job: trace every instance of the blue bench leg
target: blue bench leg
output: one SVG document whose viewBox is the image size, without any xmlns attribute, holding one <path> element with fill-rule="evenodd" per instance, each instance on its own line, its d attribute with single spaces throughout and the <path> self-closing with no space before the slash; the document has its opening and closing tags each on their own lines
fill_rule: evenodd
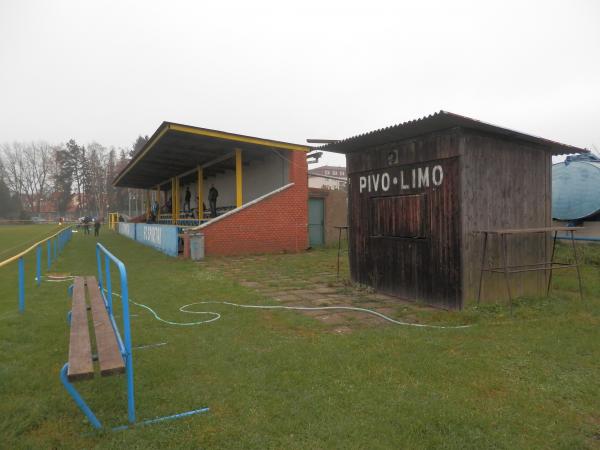
<svg viewBox="0 0 600 450">
<path fill-rule="evenodd" d="M 98 429 L 102 428 L 102 425 L 74 387 L 69 381 L 67 375 L 68 367 L 68 363 L 65 363 L 60 373 L 60 378 L 62 383 L 66 389 L 77 405 L 86 416 L 94 428 Z"/>
</svg>

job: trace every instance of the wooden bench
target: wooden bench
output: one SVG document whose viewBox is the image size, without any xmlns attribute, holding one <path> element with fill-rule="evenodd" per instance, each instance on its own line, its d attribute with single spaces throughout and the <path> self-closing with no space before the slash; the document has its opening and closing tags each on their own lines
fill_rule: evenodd
<svg viewBox="0 0 600 450">
<path fill-rule="evenodd" d="M 68 287 L 72 297 L 72 309 L 68 315 L 70 331 L 69 358 L 60 371 L 61 382 L 77 406 L 96 429 L 102 429 L 102 424 L 74 386 L 71 381 L 93 378 L 95 374 L 94 361 L 98 361 L 99 374 L 106 376 L 124 372 L 127 389 L 127 416 L 129 424 L 116 427 L 112 430 L 123 430 L 136 424 L 135 399 L 131 331 L 129 311 L 129 293 L 126 266 L 101 244 L 96 243 L 96 258 L 99 280 L 92 276 L 82 277 L 75 277 L 73 286 Z M 152 424 L 206 412 L 209 408 L 201 408 L 181 413 L 144 420 L 140 424 Z M 120 294 L 112 293 L 111 271 L 109 266 L 113 263 L 119 274 Z M 119 329 L 114 317 L 113 302 L 115 298 L 119 299 L 122 324 Z M 91 329 L 96 339 L 90 339 Z M 95 346 L 96 355 L 91 354 Z"/>
<path fill-rule="evenodd" d="M 93 361 L 97 359 L 100 375 L 106 376 L 125 372 L 125 362 L 120 350 L 119 343 L 108 311 L 99 289 L 98 283 L 94 275 L 85 277 L 76 277 L 74 281 L 72 300 L 68 369 L 67 376 L 69 381 L 75 381 L 93 378 L 95 373 Z M 90 337 L 90 319 L 93 325 L 92 327 L 95 337 L 96 354 L 92 354 L 92 341 Z M 90 309 L 92 314 L 87 315 Z"/>
</svg>

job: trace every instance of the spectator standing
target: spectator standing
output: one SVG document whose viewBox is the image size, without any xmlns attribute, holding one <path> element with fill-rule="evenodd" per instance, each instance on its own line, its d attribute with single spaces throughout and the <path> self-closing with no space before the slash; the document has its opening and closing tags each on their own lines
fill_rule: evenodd
<svg viewBox="0 0 600 450">
<path fill-rule="evenodd" d="M 216 207 L 217 199 L 219 194 L 217 189 L 214 186 L 214 184 L 211 184 L 211 187 L 208 194 L 209 203 L 210 207 L 211 215 L 213 218 L 217 217 Z"/>
<path fill-rule="evenodd" d="M 191 204 L 190 206 L 191 198 L 191 193 L 189 187 L 189 185 L 186 189 L 184 200 L 184 211 L 189 212 L 191 209 Z"/>
</svg>

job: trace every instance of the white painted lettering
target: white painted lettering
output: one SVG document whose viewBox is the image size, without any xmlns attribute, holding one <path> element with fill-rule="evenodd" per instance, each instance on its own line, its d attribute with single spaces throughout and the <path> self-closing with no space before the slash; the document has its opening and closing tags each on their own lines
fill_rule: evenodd
<svg viewBox="0 0 600 450">
<path fill-rule="evenodd" d="M 399 185 L 400 190 L 418 189 L 427 188 L 434 186 L 439 186 L 443 183 L 444 175 L 442 164 L 433 166 L 427 166 L 401 169 L 397 172 L 394 170 L 392 174 L 387 172 L 379 173 L 373 173 L 359 177 L 359 192 L 362 193 L 366 191 L 376 193 L 382 191 L 387 193 L 392 185 Z"/>
<path fill-rule="evenodd" d="M 437 165 L 433 167 L 432 172 L 432 181 L 435 186 L 438 186 L 442 184 L 443 178 L 443 171 L 442 166 L 438 165 Z"/>
<path fill-rule="evenodd" d="M 377 192 L 379 188 L 379 186 L 380 174 L 374 174 L 376 175 L 372 175 L 373 181 L 374 191 Z"/>
<path fill-rule="evenodd" d="M 401 171 L 400 174 L 400 180 L 401 188 L 402 190 L 407 189 L 409 189 L 410 186 L 405 184 L 404 181 L 404 171 Z"/>
<path fill-rule="evenodd" d="M 429 187 L 429 167 L 418 168 L 418 187 L 420 188 L 425 187 Z"/>
<path fill-rule="evenodd" d="M 390 186 L 390 178 L 388 173 L 383 173 L 381 177 L 381 186 L 383 191 L 388 191 Z"/>
<path fill-rule="evenodd" d="M 363 191 L 363 189 L 367 187 L 367 177 L 363 176 L 362 175 L 359 179 L 359 192 L 362 193 Z"/>
</svg>

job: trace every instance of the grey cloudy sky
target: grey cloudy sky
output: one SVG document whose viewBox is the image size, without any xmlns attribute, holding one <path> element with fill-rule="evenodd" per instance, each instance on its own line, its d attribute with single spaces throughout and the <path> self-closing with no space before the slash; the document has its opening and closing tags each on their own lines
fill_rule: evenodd
<svg viewBox="0 0 600 450">
<path fill-rule="evenodd" d="M 212 2 L 190 1 L 46 1 L 0 0 L 0 142 L 19 140 L 45 140 L 55 143 L 73 138 L 82 143 L 97 141 L 107 146 L 129 146 L 138 134 L 151 134 L 163 120 L 300 143 L 309 137 L 342 138 L 427 115 L 442 109 L 577 146 L 600 148 L 600 1 L 393 1 Z M 340 157 L 331 157 L 327 162 L 340 162 Z"/>
</svg>

